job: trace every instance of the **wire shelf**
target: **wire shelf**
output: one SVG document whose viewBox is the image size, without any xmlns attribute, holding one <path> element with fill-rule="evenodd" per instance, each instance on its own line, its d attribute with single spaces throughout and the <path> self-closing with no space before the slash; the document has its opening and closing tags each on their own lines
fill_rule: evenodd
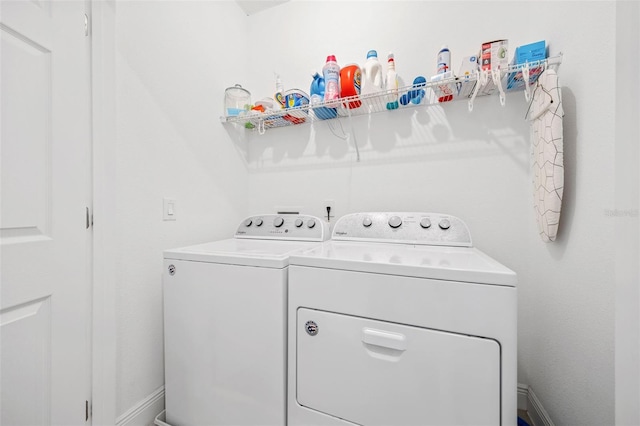
<svg viewBox="0 0 640 426">
<path fill-rule="evenodd" d="M 524 91 L 528 100 L 530 88 L 545 69 L 550 68 L 557 69 L 563 60 L 561 55 L 530 63 L 514 65 L 494 73 L 479 70 L 476 74 L 463 77 L 453 77 L 421 84 L 401 87 L 397 90 L 386 90 L 373 93 L 342 98 L 330 104 L 322 103 L 267 112 L 249 111 L 237 116 L 224 116 L 220 118 L 222 123 L 232 123 L 241 125 L 249 129 L 256 129 L 261 133 L 268 129 L 320 122 L 337 118 L 370 114 L 399 109 L 442 104 L 453 101 L 467 100 L 472 111 L 474 97 L 500 94 L 501 102 L 504 106 L 504 92 Z"/>
</svg>

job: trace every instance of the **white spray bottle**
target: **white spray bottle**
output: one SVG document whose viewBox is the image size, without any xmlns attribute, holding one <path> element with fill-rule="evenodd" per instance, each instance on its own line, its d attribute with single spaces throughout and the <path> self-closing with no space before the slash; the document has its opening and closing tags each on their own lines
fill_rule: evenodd
<svg viewBox="0 0 640 426">
<path fill-rule="evenodd" d="M 391 51 L 388 56 L 388 67 L 386 79 L 386 88 L 389 92 L 388 97 L 388 101 L 385 107 L 390 110 L 399 108 L 398 95 L 398 78 L 397 73 L 395 69 L 395 63 L 394 56 Z"/>
<path fill-rule="evenodd" d="M 281 79 L 279 74 L 275 74 L 276 80 L 276 91 L 274 95 L 274 99 L 275 99 L 280 108 L 285 108 L 284 91 L 284 87 Z"/>
</svg>

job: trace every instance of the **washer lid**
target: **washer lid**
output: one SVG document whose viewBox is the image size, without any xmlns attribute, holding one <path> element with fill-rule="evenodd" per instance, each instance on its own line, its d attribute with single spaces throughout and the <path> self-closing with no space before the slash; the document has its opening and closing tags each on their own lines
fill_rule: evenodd
<svg viewBox="0 0 640 426">
<path fill-rule="evenodd" d="M 332 240 L 305 252 L 292 255 L 288 264 L 343 270 L 444 280 L 510 286 L 516 287 L 517 274 L 477 249 L 469 247 L 452 247 L 383 243 L 370 243 Z"/>
<path fill-rule="evenodd" d="M 235 238 L 180 248 L 172 249 L 164 251 L 164 259 L 171 259 L 214 263 L 277 268 L 285 268 L 289 263 L 289 256 L 293 253 L 310 249 L 319 244 L 314 242 L 240 239 Z"/>
</svg>

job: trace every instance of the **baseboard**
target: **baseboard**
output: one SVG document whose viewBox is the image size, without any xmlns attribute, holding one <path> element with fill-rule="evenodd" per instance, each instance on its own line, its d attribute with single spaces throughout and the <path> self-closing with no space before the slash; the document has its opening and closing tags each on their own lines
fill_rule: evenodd
<svg viewBox="0 0 640 426">
<path fill-rule="evenodd" d="M 153 425 L 156 416 L 163 410 L 165 405 L 164 400 L 165 391 L 164 386 L 161 386 L 122 415 L 116 419 L 116 426 L 146 426 Z"/>
<path fill-rule="evenodd" d="M 519 410 L 523 410 L 527 411 L 528 409 L 528 399 L 529 389 L 528 385 L 518 384 L 517 399 L 517 409 Z"/>
<path fill-rule="evenodd" d="M 518 384 L 518 409 L 526 410 L 533 424 L 532 426 L 555 426 L 542 404 L 535 394 L 532 388 L 526 385 Z"/>
<path fill-rule="evenodd" d="M 164 410 L 164 386 L 161 386 L 121 416 L 116 419 L 116 426 L 152 426 L 157 415 Z M 530 387 L 522 384 L 518 384 L 517 395 L 517 407 L 518 409 L 527 411 L 534 426 L 555 426 L 538 398 Z"/>
</svg>

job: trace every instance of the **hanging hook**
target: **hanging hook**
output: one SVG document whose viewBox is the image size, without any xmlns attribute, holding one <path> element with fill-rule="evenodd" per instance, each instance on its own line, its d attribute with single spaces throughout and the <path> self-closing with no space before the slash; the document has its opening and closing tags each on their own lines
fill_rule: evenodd
<svg viewBox="0 0 640 426">
<path fill-rule="evenodd" d="M 528 107 L 527 111 L 526 111 L 524 119 L 527 120 L 532 107 L 534 101 L 533 96 L 535 96 L 535 93 L 538 88 L 539 84 L 540 84 L 538 80 L 537 80 L 535 84 L 536 88 L 535 88 L 532 96 L 530 100 L 529 99 Z"/>
<path fill-rule="evenodd" d="M 475 70 L 476 76 L 476 83 L 471 97 L 469 101 L 468 102 L 468 108 L 469 112 L 473 112 L 473 107 L 474 101 L 478 93 L 481 86 L 483 87 L 481 74 L 479 70 Z"/>
<path fill-rule="evenodd" d="M 481 70 L 483 71 L 479 72 L 479 80 L 482 86 L 486 86 L 487 82 L 488 84 L 489 74 L 487 70 Z"/>
<path fill-rule="evenodd" d="M 530 101 L 531 97 L 530 77 L 530 73 L 529 64 L 527 61 L 522 69 L 522 71 L 523 79 L 525 83 L 525 89 L 524 93 L 525 99 L 528 103 Z"/>
<path fill-rule="evenodd" d="M 493 83 L 498 87 L 500 95 L 500 102 L 501 106 L 505 106 L 506 100 L 505 93 L 500 80 L 501 74 L 500 69 L 492 69 L 491 72 Z"/>
</svg>

